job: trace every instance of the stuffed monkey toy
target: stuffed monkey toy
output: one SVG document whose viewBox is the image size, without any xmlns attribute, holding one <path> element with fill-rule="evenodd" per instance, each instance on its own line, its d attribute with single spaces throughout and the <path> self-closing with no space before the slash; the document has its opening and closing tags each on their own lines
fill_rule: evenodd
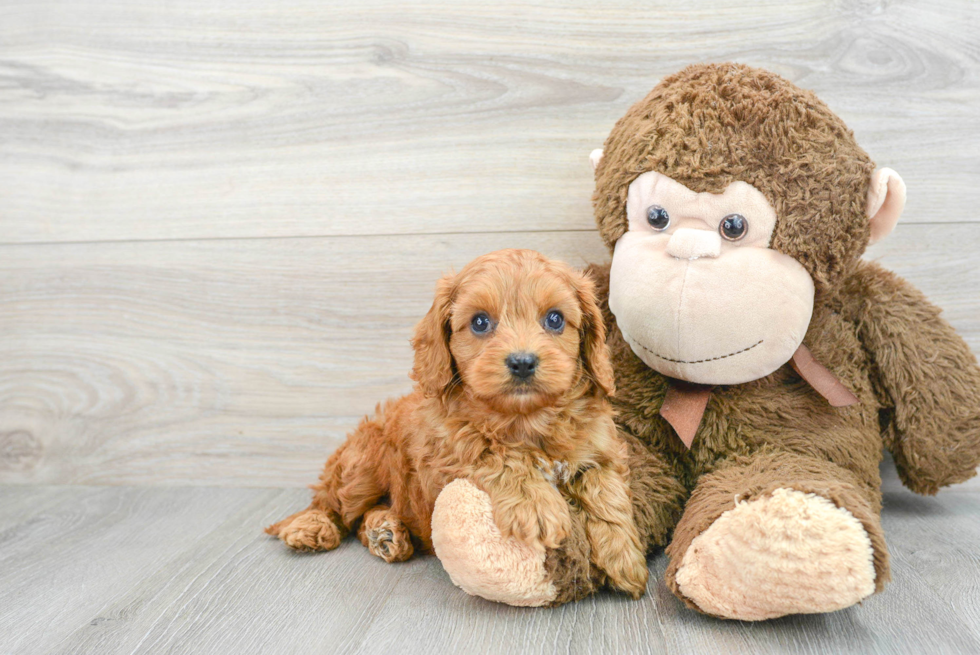
<svg viewBox="0 0 980 655">
<path fill-rule="evenodd" d="M 920 292 L 899 277 L 860 257 L 868 245 L 889 235 L 905 204 L 905 186 L 894 170 L 876 168 L 842 121 L 817 97 L 773 73 L 736 64 L 693 65 L 663 80 L 615 125 L 602 152 L 593 153 L 596 181 L 594 207 L 599 233 L 613 254 L 611 265 L 590 267 L 598 283 L 616 378 L 617 427 L 631 448 L 631 488 L 635 516 L 648 550 L 664 545 L 669 559 L 665 583 L 688 607 L 717 617 L 748 620 L 841 610 L 881 590 L 889 579 L 889 558 L 882 529 L 879 467 L 883 446 L 892 452 L 902 482 L 915 493 L 928 494 L 973 476 L 980 461 L 980 371 L 971 350 Z M 589 544 L 579 528 L 555 551 L 502 540 L 493 524 L 488 497 L 468 482 L 459 479 L 442 491 L 433 520 L 435 550 L 454 581 L 470 593 L 513 604 L 552 605 L 585 596 L 604 584 L 603 575 L 588 564 Z"/>
</svg>

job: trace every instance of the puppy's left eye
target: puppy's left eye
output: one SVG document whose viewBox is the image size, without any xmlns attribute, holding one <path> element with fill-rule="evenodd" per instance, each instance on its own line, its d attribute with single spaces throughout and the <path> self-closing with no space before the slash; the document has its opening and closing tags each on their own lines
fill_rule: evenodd
<svg viewBox="0 0 980 655">
<path fill-rule="evenodd" d="M 551 331 L 560 333 L 563 329 L 565 324 L 565 320 L 562 313 L 557 310 L 552 310 L 546 315 L 544 323 L 546 328 Z"/>
</svg>

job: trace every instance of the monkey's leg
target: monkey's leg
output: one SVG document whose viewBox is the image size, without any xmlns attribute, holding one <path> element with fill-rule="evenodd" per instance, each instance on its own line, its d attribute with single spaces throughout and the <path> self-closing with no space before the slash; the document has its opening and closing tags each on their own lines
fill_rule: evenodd
<svg viewBox="0 0 980 655">
<path fill-rule="evenodd" d="M 363 545 L 373 554 L 389 563 L 404 561 L 410 558 L 414 551 L 409 531 L 396 514 L 387 505 L 377 505 L 365 513 L 358 532 L 358 536 Z"/>
<path fill-rule="evenodd" d="M 667 550 L 670 561 L 666 575 L 667 584 L 686 604 L 703 612 L 725 618 L 745 620 L 762 620 L 792 614 L 829 612 L 852 605 L 882 588 L 889 578 L 888 557 L 880 524 L 880 492 L 860 483 L 856 475 L 828 461 L 787 452 L 765 451 L 733 459 L 698 481 Z"/>
</svg>

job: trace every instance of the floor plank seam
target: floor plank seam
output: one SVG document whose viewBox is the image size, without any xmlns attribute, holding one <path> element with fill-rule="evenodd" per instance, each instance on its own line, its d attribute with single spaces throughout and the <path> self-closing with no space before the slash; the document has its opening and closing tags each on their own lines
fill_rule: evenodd
<svg viewBox="0 0 980 655">
<path fill-rule="evenodd" d="M 599 233 L 596 228 L 584 227 L 561 229 L 483 230 L 469 230 L 424 232 L 359 233 L 276 235 L 257 235 L 194 237 L 164 237 L 140 239 L 103 239 L 56 241 L 0 241 L 0 248 L 12 248 L 36 246 L 73 246 L 169 243 L 197 243 L 251 241 L 272 241 L 380 238 L 387 239 L 397 238 L 528 234 L 574 234 Z M 949 221 L 926 221 L 904 220 L 900 221 L 900 226 L 980 225 L 980 218 L 971 220 Z"/>
</svg>

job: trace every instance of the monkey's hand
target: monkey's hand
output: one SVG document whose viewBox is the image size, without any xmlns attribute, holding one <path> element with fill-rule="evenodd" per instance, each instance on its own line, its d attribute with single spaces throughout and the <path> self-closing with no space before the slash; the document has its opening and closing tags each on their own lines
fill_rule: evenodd
<svg viewBox="0 0 980 655">
<path fill-rule="evenodd" d="M 539 542 L 529 545 L 513 537 L 504 538 L 494 519 L 490 496 L 467 479 L 457 479 L 446 486 L 437 498 L 432 518 L 432 541 L 436 553 L 453 582 L 468 593 L 490 600 L 521 606 L 555 605 L 583 598 L 597 590 L 604 577 L 593 569 L 588 556 L 589 552 L 581 512 L 571 511 L 572 527 L 570 535 L 564 539 L 560 549 L 543 551 Z"/>
</svg>

